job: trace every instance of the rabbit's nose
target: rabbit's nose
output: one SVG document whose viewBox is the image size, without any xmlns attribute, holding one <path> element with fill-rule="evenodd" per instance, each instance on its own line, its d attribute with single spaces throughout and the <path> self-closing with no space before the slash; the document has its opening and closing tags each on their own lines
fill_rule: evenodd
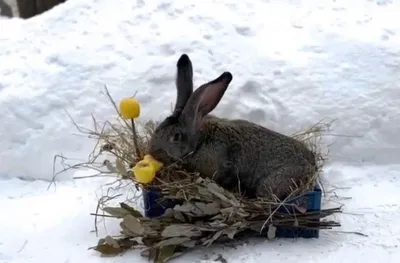
<svg viewBox="0 0 400 263">
<path fill-rule="evenodd" d="M 164 150 L 160 147 L 150 147 L 147 153 L 147 154 L 152 156 L 154 158 L 162 162 L 163 162 L 165 158 L 164 156 L 166 155 Z"/>
</svg>

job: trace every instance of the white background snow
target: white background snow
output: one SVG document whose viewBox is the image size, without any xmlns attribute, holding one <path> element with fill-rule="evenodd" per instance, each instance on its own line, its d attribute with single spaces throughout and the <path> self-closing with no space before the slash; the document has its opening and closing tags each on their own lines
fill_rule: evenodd
<svg viewBox="0 0 400 263">
<path fill-rule="evenodd" d="M 212 248 L 187 254 L 174 262 L 206 262 L 206 254 L 211 260 L 221 253 L 228 262 L 399 262 L 400 258 L 400 160 L 400 26 L 398 20 L 400 1 L 391 0 L 282 1 L 252 0 L 232 1 L 224 0 L 205 1 L 177 0 L 69 0 L 50 11 L 29 20 L 0 18 L 0 186 L 0 262 L 30 263 L 37 262 L 147 262 L 135 252 L 116 258 L 100 258 L 97 253 L 86 249 L 98 241 L 93 231 L 93 217 L 89 215 L 95 208 L 99 186 L 104 180 L 71 180 L 73 173 L 65 174 L 56 188 L 46 189 L 52 174 L 53 155 L 60 154 L 75 158 L 86 158 L 95 142 L 73 134 L 77 132 L 67 117 L 65 110 L 79 123 L 91 127 L 91 114 L 102 120 L 114 119 L 115 111 L 101 92 L 106 84 L 115 100 L 137 93 L 142 105 L 142 120 L 164 118 L 169 112 L 176 96 L 174 82 L 176 61 L 183 52 L 189 54 L 194 65 L 196 86 L 214 78 L 224 71 L 231 71 L 235 78 L 215 113 L 223 116 L 246 118 L 287 134 L 302 130 L 324 118 L 336 119 L 333 128 L 336 135 L 325 139 L 330 144 L 330 162 L 325 171 L 324 178 L 327 187 L 335 188 L 346 213 L 338 218 L 343 225 L 340 231 L 357 231 L 369 235 L 365 237 L 352 234 L 324 231 L 317 240 L 298 240 L 254 241 L 236 248 Z M 117 233 L 119 223 L 111 221 L 107 230 L 113 234 Z"/>
</svg>

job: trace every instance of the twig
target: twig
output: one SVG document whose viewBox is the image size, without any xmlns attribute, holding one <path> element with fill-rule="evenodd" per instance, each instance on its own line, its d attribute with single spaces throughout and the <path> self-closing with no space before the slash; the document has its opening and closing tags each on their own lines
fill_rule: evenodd
<svg viewBox="0 0 400 263">
<path fill-rule="evenodd" d="M 331 232 L 342 233 L 349 234 L 353 234 L 365 237 L 368 237 L 368 235 L 360 232 L 354 231 L 340 231 L 334 230 L 336 231 L 329 231 Z"/>
<path fill-rule="evenodd" d="M 109 215 L 94 213 L 90 213 L 91 216 L 102 217 L 112 218 L 116 218 L 117 217 Z"/>
</svg>

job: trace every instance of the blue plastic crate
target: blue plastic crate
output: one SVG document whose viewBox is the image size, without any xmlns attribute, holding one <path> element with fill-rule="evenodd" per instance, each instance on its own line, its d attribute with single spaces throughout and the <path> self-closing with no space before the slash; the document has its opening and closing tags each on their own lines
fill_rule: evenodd
<svg viewBox="0 0 400 263">
<path fill-rule="evenodd" d="M 306 212 L 320 211 L 321 209 L 322 192 L 319 187 L 315 187 L 313 191 L 308 192 L 302 195 L 290 199 L 285 203 L 290 204 L 297 204 L 295 205 L 305 208 Z M 319 238 L 319 229 L 308 229 L 297 227 L 280 227 L 282 226 L 276 228 L 276 238 Z M 296 209 L 294 206 L 284 206 L 278 211 L 289 213 L 294 213 Z M 318 219 L 315 223 L 319 223 Z"/>
<path fill-rule="evenodd" d="M 176 200 L 166 199 L 161 200 L 162 196 L 161 191 L 155 188 L 150 188 L 143 191 L 144 206 L 145 212 L 145 216 L 150 218 L 162 216 L 166 210 L 166 209 L 171 208 L 178 204 L 182 204 L 182 202 Z M 299 206 L 304 207 L 308 211 L 320 211 L 321 207 L 322 192 L 320 188 L 316 187 L 313 191 L 304 194 L 300 196 L 295 197 L 291 199 L 286 202 L 287 204 L 291 204 L 295 203 Z M 277 227 L 276 232 L 276 238 L 319 238 L 319 229 L 307 229 L 296 227 Z M 280 209 L 281 212 L 295 212 L 295 208 L 292 206 L 285 206 Z"/>
<path fill-rule="evenodd" d="M 168 199 L 161 199 L 162 195 L 160 190 L 155 188 L 150 188 L 143 191 L 144 208 L 145 216 L 150 218 L 162 216 L 167 209 L 170 208 L 174 208 L 174 206 L 178 204 L 182 204 L 183 203 L 176 200 Z"/>
</svg>

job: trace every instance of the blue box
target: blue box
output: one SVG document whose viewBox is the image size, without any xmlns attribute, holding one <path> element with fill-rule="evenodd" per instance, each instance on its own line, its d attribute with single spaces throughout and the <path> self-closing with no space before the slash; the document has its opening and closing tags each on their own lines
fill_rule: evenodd
<svg viewBox="0 0 400 263">
<path fill-rule="evenodd" d="M 307 212 L 311 212 L 320 211 L 321 209 L 322 192 L 319 187 L 315 187 L 314 190 L 301 195 L 297 196 L 286 201 L 287 204 L 295 204 L 304 208 Z M 313 229 L 297 227 L 290 226 L 286 227 L 279 226 L 276 230 L 276 238 L 319 238 L 319 229 Z M 279 209 L 280 212 L 293 213 L 299 213 L 293 205 L 286 205 Z M 318 224 L 320 220 L 316 220 L 315 223 Z"/>
<path fill-rule="evenodd" d="M 183 204 L 180 201 L 171 199 L 159 199 L 163 197 L 162 196 L 161 190 L 160 190 L 156 188 L 149 188 L 143 191 L 144 208 L 145 216 L 146 217 L 152 218 L 162 216 L 167 209 L 169 208 L 173 208 L 178 204 Z"/>
<path fill-rule="evenodd" d="M 145 216 L 150 218 L 162 216 L 167 208 L 173 208 L 178 204 L 182 204 L 182 202 L 180 201 L 169 199 L 157 200 L 162 198 L 161 190 L 154 188 L 150 188 L 143 191 L 144 206 L 145 212 Z M 312 211 L 321 211 L 322 190 L 317 186 L 313 191 L 308 192 L 302 195 L 290 199 L 285 203 L 290 204 L 296 203 L 297 205 L 305 208 L 307 212 Z M 290 226 L 291 227 L 283 227 L 279 226 L 276 230 L 276 238 L 319 238 L 319 229 L 308 229 Z M 280 212 L 287 213 L 294 213 L 296 209 L 293 205 L 284 205 L 279 210 Z M 319 221 L 316 221 L 317 224 Z"/>
</svg>

